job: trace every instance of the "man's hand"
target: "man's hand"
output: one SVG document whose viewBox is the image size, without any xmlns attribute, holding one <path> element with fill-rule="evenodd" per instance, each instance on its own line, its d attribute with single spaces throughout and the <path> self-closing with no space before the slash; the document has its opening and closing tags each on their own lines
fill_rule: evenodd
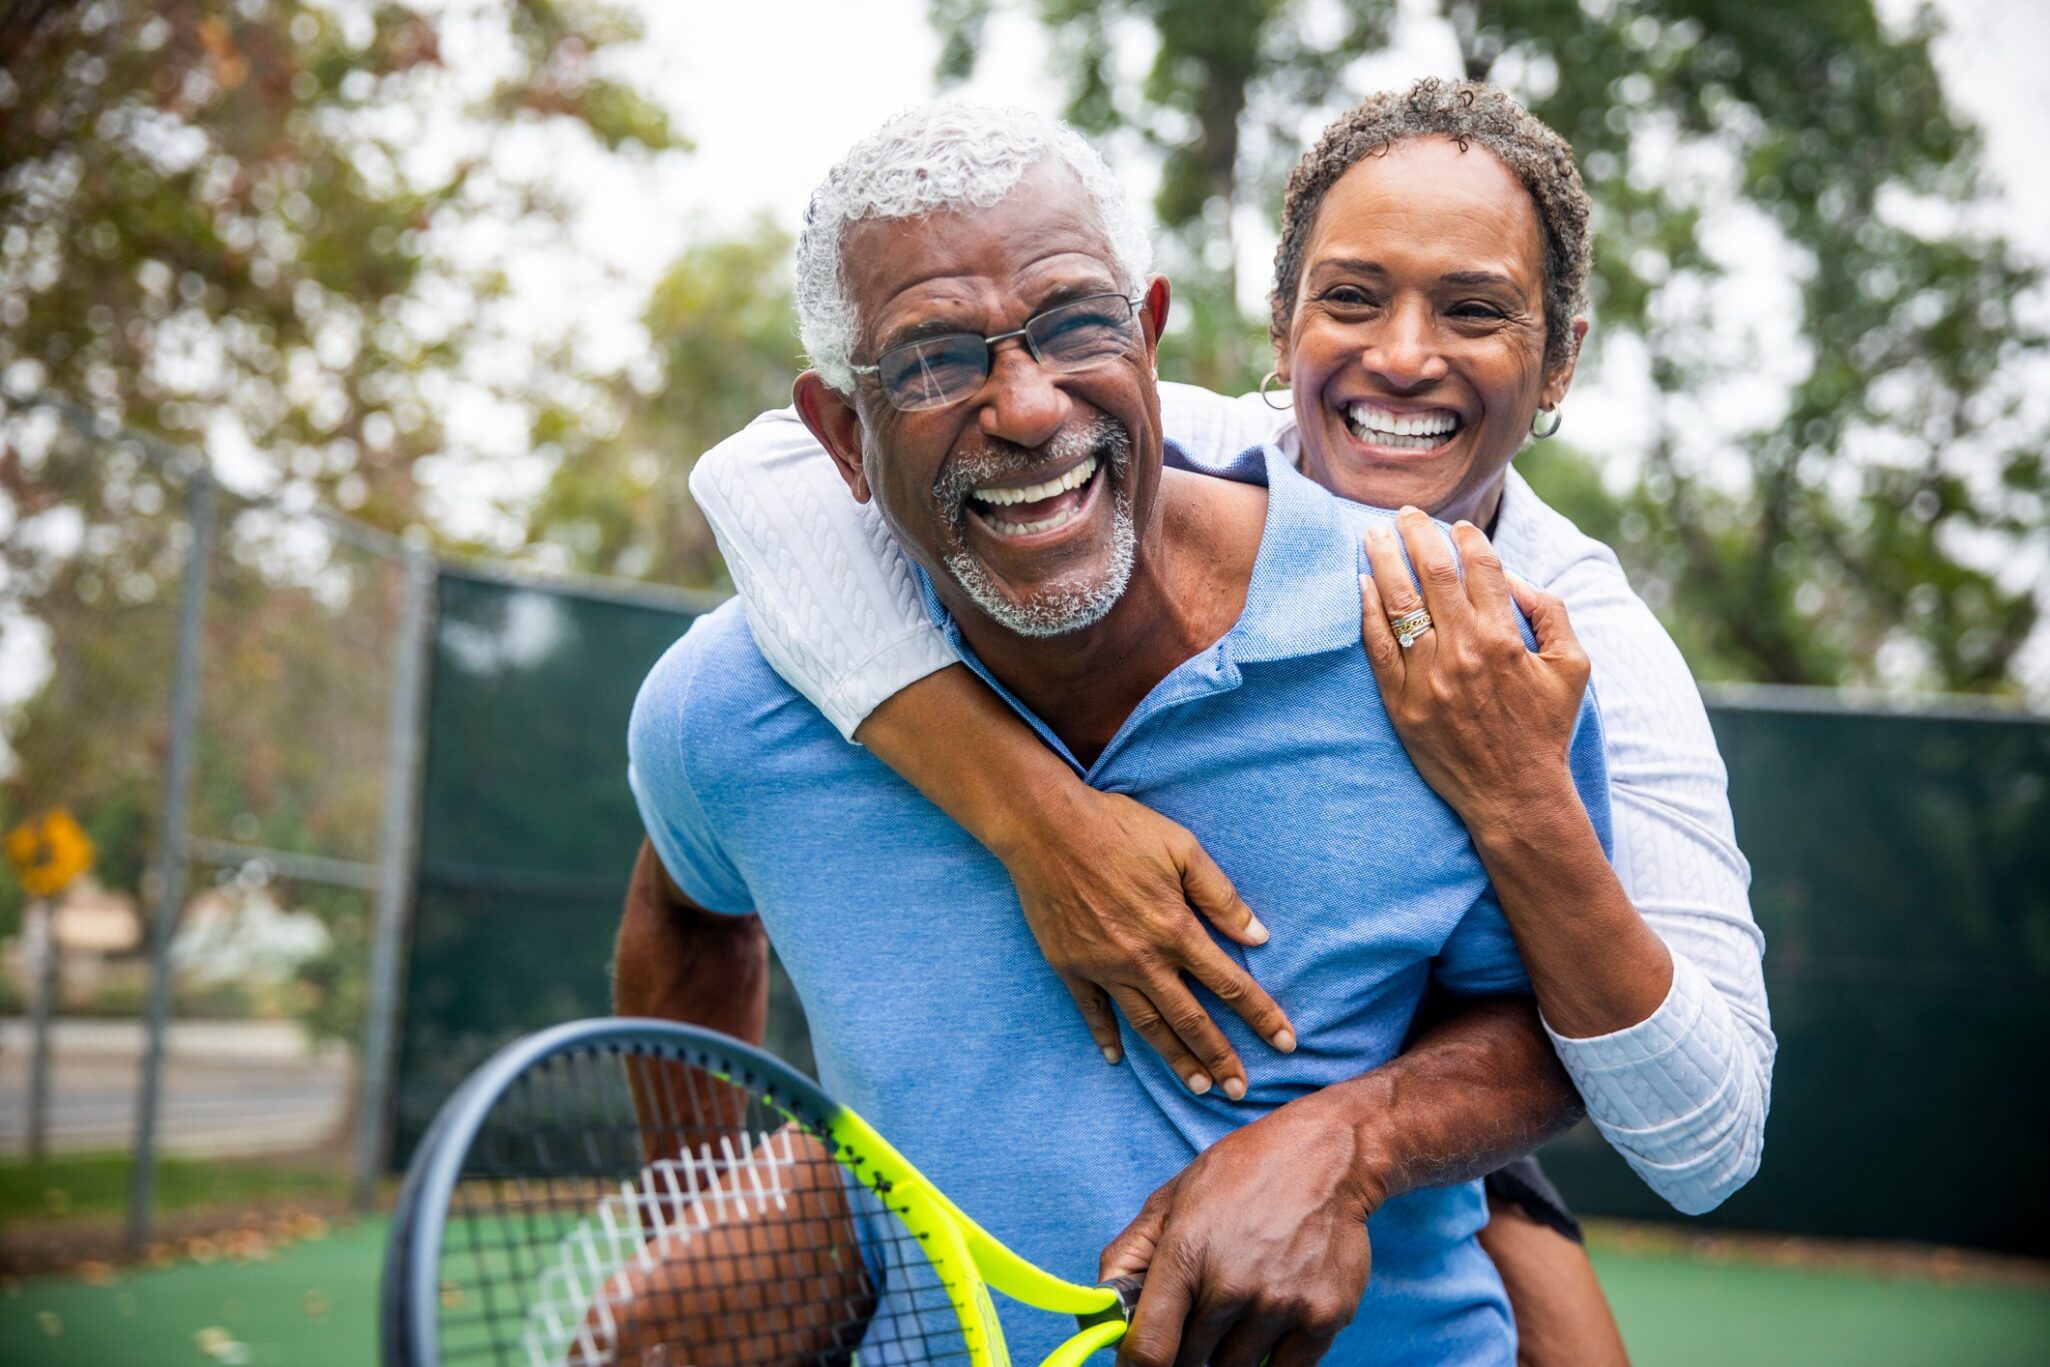
<svg viewBox="0 0 2050 1367">
<path fill-rule="evenodd" d="M 599 1350 L 593 1355 L 574 1347 L 564 1367 L 607 1367 L 666 1362 L 678 1367 L 746 1367 L 762 1363 L 813 1362 L 839 1357 L 862 1336 L 876 1303 L 840 1167 L 820 1141 L 791 1126 L 757 1151 L 756 1161 L 771 1177 L 780 1197 L 776 1203 L 729 1201 L 711 1193 L 681 1207 L 662 1201 L 661 1222 L 666 1231 L 604 1280 L 584 1316 L 584 1338 Z M 656 1191 L 666 1185 L 659 1177 L 643 1176 L 643 1188 Z M 584 1281 L 586 1269 L 572 1266 L 571 1285 Z"/>
<path fill-rule="evenodd" d="M 1403 1054 L 1370 1072 L 1298 1099 L 1220 1140 L 1151 1196 L 1137 1218 L 1105 1248 L 1099 1278 L 1146 1273 L 1140 1303 L 1119 1356 L 1121 1367 L 1164 1367 L 1211 1362 L 1223 1367 L 1255 1367 L 1268 1355 L 1273 1367 L 1309 1367 L 1356 1313 L 1371 1266 L 1365 1218 L 1396 1195 L 1475 1179 L 1563 1130 L 1580 1116 L 1580 1103 L 1527 997 L 1456 1000 L 1422 1026 Z"/>
<path fill-rule="evenodd" d="M 1139 1215 L 1107 1246 L 1100 1261 L 1099 1280 L 1145 1272 L 1140 1302 L 1117 1357 L 1121 1367 L 1214 1363 L 1219 1367 L 1307 1367 L 1320 1359 L 1357 1310 L 1371 1271 L 1366 1218 L 1385 1196 L 1374 1175 L 1382 1163 L 1329 1091 L 1302 1098 L 1223 1138 L 1150 1196 Z"/>
<path fill-rule="evenodd" d="M 1184 974 L 1203 984 L 1281 1052 L 1292 1051 L 1297 1041 L 1286 1014 L 1248 972 L 1213 941 L 1191 908 L 1238 943 L 1263 944 L 1268 935 L 1220 869 L 1185 828 L 1126 797 L 1070 782 L 1056 801 L 1034 811 L 1033 830 L 999 850 L 1018 890 L 1025 917 L 1045 957 L 1070 993 L 1107 1059 L 1118 1062 L 1122 1049 L 1111 1001 L 1193 1091 L 1203 1094 L 1216 1085 L 1236 1101 L 1247 1087 L 1243 1062 L 1182 979 Z"/>
</svg>

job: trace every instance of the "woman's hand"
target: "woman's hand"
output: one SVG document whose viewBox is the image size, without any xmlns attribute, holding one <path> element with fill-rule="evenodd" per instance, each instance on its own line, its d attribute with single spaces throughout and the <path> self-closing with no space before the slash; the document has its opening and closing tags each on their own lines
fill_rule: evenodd
<svg viewBox="0 0 2050 1367">
<path fill-rule="evenodd" d="M 1226 877 L 1186 829 L 1126 797 L 1093 790 L 1027 728 L 1005 702 L 962 664 L 936 671 L 886 699 L 865 719 L 855 736 L 1001 860 L 1015 883 L 1025 916 L 1042 952 L 1073 996 L 1105 1058 L 1117 1063 L 1123 1053 L 1111 1001 L 1194 1092 L 1219 1087 L 1236 1100 L 1246 1089 L 1244 1066 L 1181 976 L 1201 982 L 1283 1053 L 1296 1045 L 1287 1017 L 1253 978 L 1212 940 L 1191 908 L 1240 945 L 1264 944 L 1267 934 Z"/>
<path fill-rule="evenodd" d="M 1274 1047 L 1286 1053 L 1296 1046 L 1289 1018 L 1249 973 L 1209 937 L 1192 908 L 1240 945 L 1264 944 L 1268 932 L 1188 830 L 1129 798 L 1074 783 L 1063 786 L 1059 800 L 1030 804 L 1037 816 L 1030 834 L 999 851 L 1016 885 L 1026 919 L 1047 960 L 1067 987 L 1109 1062 L 1123 1054 L 1111 1001 L 1191 1089 L 1201 1094 L 1216 1085 L 1235 1101 L 1247 1090 L 1244 1064 L 1181 977 L 1187 973 L 1226 1003 Z"/>
<path fill-rule="evenodd" d="M 1451 530 L 1466 571 L 1463 580 L 1444 537 L 1422 512 L 1405 507 L 1392 530 L 1383 521 L 1371 525 L 1366 544 L 1374 575 L 1362 577 L 1364 643 L 1391 720 L 1418 770 L 1464 820 L 1514 935 L 1546 1022 L 1561 1035 L 1582 1039 L 1626 1028 L 1647 1019 L 1665 999 L 1672 983 L 1672 955 L 1640 917 L 1610 866 L 1573 781 L 1568 755 L 1591 669 L 1558 598 L 1509 579 L 1483 533 L 1463 521 Z M 1390 621 L 1422 606 L 1433 625 L 1404 649 Z M 1511 605 L 1520 605 L 1530 620 L 1539 649 L 1525 648 Z M 1417 573 L 1414 583 L 1401 555 L 1404 546 Z"/>
<path fill-rule="evenodd" d="M 1451 528 L 1465 576 L 1435 524 L 1416 508 L 1404 508 L 1393 525 L 1376 520 L 1366 536 L 1372 576 L 1362 576 L 1363 640 L 1389 716 L 1420 773 L 1475 831 L 1542 804 L 1577 800 L 1569 767 L 1569 750 L 1591 669 L 1559 598 L 1508 578 L 1486 535 L 1464 520 Z M 1421 607 L 1429 612 L 1432 626 L 1405 649 L 1390 621 Z M 1538 651 L 1525 648 L 1512 605 L 1521 605 L 1537 637 Z M 1406 546 L 1421 595 L 1401 557 Z"/>
</svg>

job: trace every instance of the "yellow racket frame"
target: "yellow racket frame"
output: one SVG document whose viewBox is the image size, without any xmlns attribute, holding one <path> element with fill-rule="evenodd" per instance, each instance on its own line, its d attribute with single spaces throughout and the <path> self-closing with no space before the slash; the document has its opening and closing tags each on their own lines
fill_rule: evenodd
<svg viewBox="0 0 2050 1367">
<path fill-rule="evenodd" d="M 837 1158 L 876 1194 L 922 1244 L 949 1297 L 963 1334 L 972 1367 L 1008 1367 L 1010 1360 L 1000 1323 L 988 1294 L 990 1287 L 1023 1304 L 1083 1319 L 1085 1326 L 1047 1357 L 1040 1367 L 1076 1367 L 1093 1353 L 1121 1341 L 1128 1326 L 1119 1292 L 1108 1286 L 1086 1286 L 1055 1277 L 1009 1249 L 964 1212 L 858 1114 L 842 1107 L 826 1126 Z"/>
</svg>

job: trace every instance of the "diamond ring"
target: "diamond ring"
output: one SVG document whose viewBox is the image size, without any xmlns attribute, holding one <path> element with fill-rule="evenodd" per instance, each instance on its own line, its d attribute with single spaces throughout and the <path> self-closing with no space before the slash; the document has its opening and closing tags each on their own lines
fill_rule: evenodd
<svg viewBox="0 0 2050 1367">
<path fill-rule="evenodd" d="M 1426 633 L 1432 629 L 1432 620 L 1427 610 L 1420 607 L 1390 619 L 1390 625 L 1397 637 L 1399 645 L 1408 650 Z"/>
</svg>

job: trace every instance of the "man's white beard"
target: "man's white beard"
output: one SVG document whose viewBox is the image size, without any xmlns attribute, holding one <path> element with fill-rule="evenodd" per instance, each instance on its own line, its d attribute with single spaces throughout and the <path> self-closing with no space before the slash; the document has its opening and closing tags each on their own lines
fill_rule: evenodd
<svg viewBox="0 0 2050 1367">
<path fill-rule="evenodd" d="M 1135 560 L 1136 534 L 1126 478 L 1132 445 L 1125 425 L 1105 415 L 1079 429 L 1059 434 L 1039 452 L 1030 453 L 1030 465 L 1070 460 L 1095 452 L 1102 461 L 1101 477 L 1111 480 L 1113 525 L 1109 562 L 1092 581 L 1064 581 L 1043 587 L 1022 601 L 1009 595 L 984 563 L 959 544 L 942 559 L 954 580 L 982 612 L 1000 626 L 1021 636 L 1043 638 L 1067 634 L 1094 625 L 1108 613 L 1128 587 Z M 968 461 L 964 469 L 950 472 L 952 484 L 965 504 L 966 490 L 1003 476 L 1018 459 L 990 454 L 986 461 Z"/>
</svg>

